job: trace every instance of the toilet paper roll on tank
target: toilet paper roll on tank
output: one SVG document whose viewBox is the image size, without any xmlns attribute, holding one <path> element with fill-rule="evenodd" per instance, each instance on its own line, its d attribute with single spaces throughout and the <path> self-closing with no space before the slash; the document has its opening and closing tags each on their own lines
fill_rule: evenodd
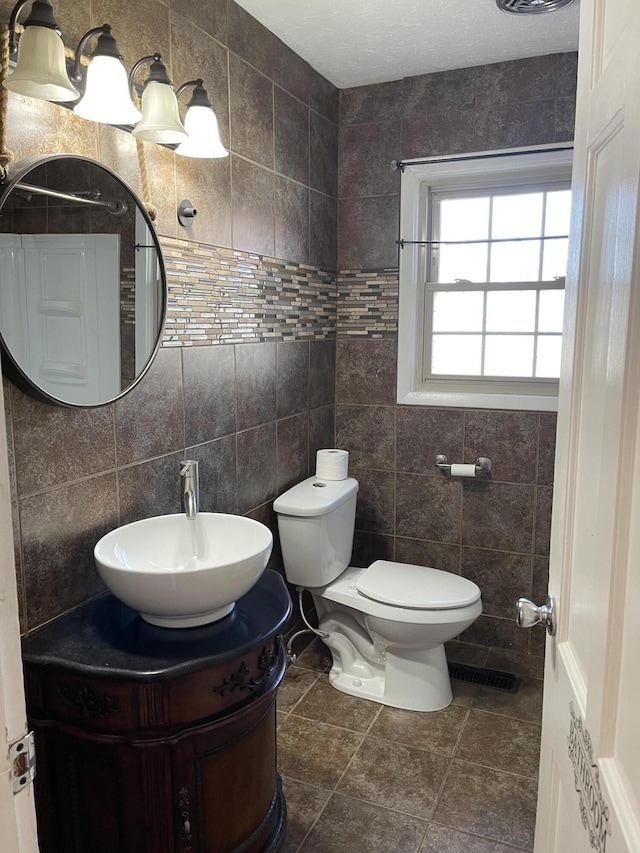
<svg viewBox="0 0 640 853">
<path fill-rule="evenodd" d="M 348 478 L 348 467 L 349 453 L 345 450 L 335 448 L 319 449 L 316 455 L 316 468 L 315 475 L 318 479 L 327 480 L 343 480 Z"/>
</svg>

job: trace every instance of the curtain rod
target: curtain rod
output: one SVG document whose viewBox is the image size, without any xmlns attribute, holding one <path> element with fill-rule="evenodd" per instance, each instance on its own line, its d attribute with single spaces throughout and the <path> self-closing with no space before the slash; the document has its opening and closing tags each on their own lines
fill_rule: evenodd
<svg viewBox="0 0 640 853">
<path fill-rule="evenodd" d="M 530 241 L 540 241 L 560 239 L 568 239 L 568 235 L 551 235 L 547 236 L 502 238 L 475 239 L 473 240 L 424 240 L 426 241 L 400 239 L 395 241 L 402 249 L 406 245 L 461 245 L 484 244 Z"/>
<path fill-rule="evenodd" d="M 127 211 L 127 206 L 124 202 L 118 201 L 104 201 L 97 199 L 93 199 L 29 184 L 18 182 L 14 187 L 25 192 L 89 205 L 107 208 L 110 212 L 117 213 L 121 213 Z"/>
<path fill-rule="evenodd" d="M 394 171 L 399 170 L 404 173 L 405 168 L 413 166 L 446 163 L 466 162 L 476 160 L 494 159 L 517 156 L 527 156 L 533 154 L 537 154 L 567 151 L 572 151 L 574 147 L 572 143 L 564 146 L 544 148 L 533 150 L 526 150 L 495 152 L 484 154 L 470 155 L 450 156 L 438 158 L 431 158 L 420 160 L 391 160 L 391 169 Z"/>
</svg>

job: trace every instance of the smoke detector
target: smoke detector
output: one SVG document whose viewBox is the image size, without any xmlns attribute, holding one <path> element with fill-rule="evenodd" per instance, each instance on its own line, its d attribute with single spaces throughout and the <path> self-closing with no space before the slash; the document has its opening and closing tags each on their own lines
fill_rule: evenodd
<svg viewBox="0 0 640 853">
<path fill-rule="evenodd" d="M 526 14 L 539 14 L 558 10 L 571 4 L 575 0 L 496 0 L 497 7 L 504 12 Z"/>
</svg>

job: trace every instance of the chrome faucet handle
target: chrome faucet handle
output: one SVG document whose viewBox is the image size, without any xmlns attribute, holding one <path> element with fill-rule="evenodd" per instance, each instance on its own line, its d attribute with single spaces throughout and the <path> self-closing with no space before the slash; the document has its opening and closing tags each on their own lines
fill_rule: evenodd
<svg viewBox="0 0 640 853">
<path fill-rule="evenodd" d="M 191 520 L 195 519 L 199 510 L 199 486 L 198 461 L 189 459 L 180 461 L 181 468 L 180 473 L 184 508 L 188 519 Z"/>
</svg>

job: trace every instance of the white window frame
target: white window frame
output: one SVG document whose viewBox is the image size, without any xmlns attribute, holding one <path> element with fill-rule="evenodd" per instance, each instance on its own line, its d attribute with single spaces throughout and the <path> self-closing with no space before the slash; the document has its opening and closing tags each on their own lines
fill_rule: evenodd
<svg viewBox="0 0 640 853">
<path fill-rule="evenodd" d="M 479 381 L 455 378 L 422 383 L 422 361 L 424 322 L 422 293 L 429 246 L 419 243 L 428 239 L 427 198 L 429 191 L 436 191 L 478 188 L 485 186 L 515 186 L 543 178 L 553 182 L 570 180 L 573 150 L 569 143 L 554 145 L 472 153 L 462 156 L 432 158 L 415 162 L 403 161 L 400 209 L 400 238 L 407 243 L 400 249 L 397 390 L 397 401 L 402 404 L 451 407 L 557 411 L 557 392 L 552 382 L 526 388 L 518 379 L 491 383 L 488 387 L 484 377 L 477 377 Z"/>
</svg>

